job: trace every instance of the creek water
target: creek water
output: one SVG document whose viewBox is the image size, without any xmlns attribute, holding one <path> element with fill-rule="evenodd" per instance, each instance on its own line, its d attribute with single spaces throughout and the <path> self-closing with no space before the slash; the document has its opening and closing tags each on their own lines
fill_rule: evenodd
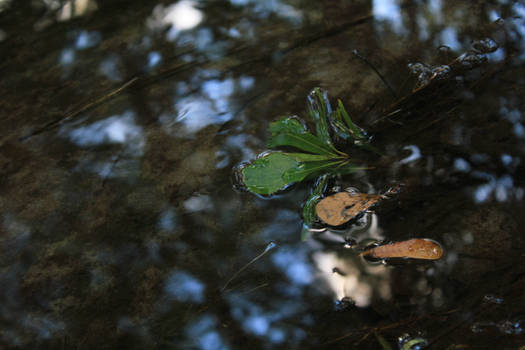
<svg viewBox="0 0 525 350">
<path fill-rule="evenodd" d="M 32 349 L 231 349 L 354 348 L 517 349 L 525 344 L 524 193 L 525 113 L 525 7 L 522 2 L 386 1 L 229 0 L 193 1 L 0 0 L 0 347 Z M 315 86 L 325 89 L 333 103 L 340 98 L 356 123 L 368 132 L 381 156 L 347 150 L 366 170 L 336 178 L 330 186 L 380 194 L 401 183 L 400 191 L 342 230 L 315 232 L 302 242 L 302 206 L 314 183 L 303 182 L 270 199 L 235 190 L 231 169 L 265 151 L 269 122 L 292 114 L 306 119 L 305 98 Z M 379 240 L 400 241 L 424 237 L 438 242 L 446 252 L 439 261 L 374 264 L 360 258 L 353 246 Z"/>
</svg>

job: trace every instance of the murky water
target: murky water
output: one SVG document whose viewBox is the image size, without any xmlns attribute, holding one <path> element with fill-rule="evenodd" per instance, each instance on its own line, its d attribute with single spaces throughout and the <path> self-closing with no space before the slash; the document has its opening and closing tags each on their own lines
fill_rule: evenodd
<svg viewBox="0 0 525 350">
<path fill-rule="evenodd" d="M 147 349 L 356 348 L 517 349 L 525 344 L 524 215 L 524 112 L 525 6 L 520 2 L 392 1 L 361 1 L 251 0 L 161 2 L 74 0 L 0 0 L 0 128 L 0 348 L 143 348 Z M 356 122 L 368 131 L 382 156 L 355 155 L 356 161 L 371 169 L 336 179 L 336 186 L 377 194 L 402 183 L 402 191 L 344 230 L 318 232 L 302 243 L 301 207 L 314 182 L 303 183 L 274 198 L 264 199 L 233 189 L 232 168 L 265 150 L 268 123 L 283 115 L 305 115 L 306 95 L 317 85 L 327 90 L 332 100 L 341 99 Z M 445 257 L 435 262 L 386 265 L 369 263 L 358 256 L 353 246 L 379 240 L 400 241 L 418 237 L 433 239 L 445 248 Z M 495 51 L 485 50 L 490 38 L 500 47 Z"/>
</svg>

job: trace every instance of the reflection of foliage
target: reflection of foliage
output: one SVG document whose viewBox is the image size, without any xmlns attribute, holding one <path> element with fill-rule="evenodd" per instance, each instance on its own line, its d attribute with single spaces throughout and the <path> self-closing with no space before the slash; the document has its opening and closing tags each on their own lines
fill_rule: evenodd
<svg viewBox="0 0 525 350">
<path fill-rule="evenodd" d="M 341 152 L 335 147 L 330 135 L 329 124 L 332 130 L 343 139 L 352 141 L 359 146 L 369 141 L 364 131 L 354 124 L 351 120 L 340 101 L 337 109 L 332 111 L 326 92 L 316 87 L 308 97 L 308 113 L 316 128 L 316 135 L 312 134 L 302 122 L 296 117 L 286 117 L 270 124 L 271 135 L 267 145 L 272 148 L 279 147 L 292 147 L 300 150 L 305 153 L 289 153 L 277 151 L 269 151 L 264 153 L 251 163 L 241 168 L 240 173 L 243 184 L 251 192 L 261 195 L 271 195 L 286 188 L 293 183 L 324 174 L 343 173 L 350 173 L 360 168 L 350 163 L 348 154 Z"/>
</svg>

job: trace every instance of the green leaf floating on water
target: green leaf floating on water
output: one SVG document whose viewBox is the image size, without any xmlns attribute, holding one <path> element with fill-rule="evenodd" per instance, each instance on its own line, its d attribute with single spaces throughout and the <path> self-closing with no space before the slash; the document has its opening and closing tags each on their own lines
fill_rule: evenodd
<svg viewBox="0 0 525 350">
<path fill-rule="evenodd" d="M 331 149 L 335 152 L 340 153 L 335 148 L 332 142 L 328 126 L 327 118 L 332 112 L 330 103 L 328 99 L 326 91 L 320 89 L 320 88 L 316 88 L 308 95 L 307 102 L 307 108 L 310 117 L 316 126 L 316 133 L 321 142 Z"/>
<path fill-rule="evenodd" d="M 267 143 L 269 147 L 289 146 L 297 148 L 303 151 L 318 154 L 324 154 L 337 156 L 337 150 L 323 142 L 317 137 L 310 133 L 302 123 L 294 117 L 287 117 L 271 123 L 269 129 L 271 133 L 271 136 Z"/>
<path fill-rule="evenodd" d="M 285 188 L 292 183 L 301 181 L 307 177 L 317 174 L 333 164 L 333 160 L 330 156 L 299 153 L 269 152 L 258 158 L 248 165 L 241 169 L 243 184 L 252 192 L 263 195 L 269 195 L 279 191 Z"/>
<path fill-rule="evenodd" d="M 293 184 L 315 176 L 326 174 L 347 174 L 363 168 L 355 166 L 349 162 L 349 155 L 338 150 L 334 145 L 330 136 L 329 125 L 337 134 L 342 130 L 351 136 L 355 140 L 364 141 L 366 134 L 353 123 L 340 102 L 337 110 L 333 113 L 326 92 L 316 87 L 309 95 L 307 99 L 307 107 L 310 118 L 315 123 L 316 131 L 315 135 L 296 117 L 286 117 L 271 123 L 269 127 L 271 135 L 267 143 L 269 148 L 284 147 L 290 147 L 300 150 L 306 153 L 289 153 L 274 151 L 264 153 L 249 164 L 240 168 L 241 180 L 246 188 L 253 193 L 261 195 L 271 195 Z"/>
<path fill-rule="evenodd" d="M 341 137 L 346 140 L 347 139 L 353 140 L 356 144 L 365 143 L 369 141 L 369 139 L 365 131 L 354 123 L 346 111 L 343 104 L 339 99 L 337 108 L 334 112 L 330 114 L 328 118 L 334 131 Z"/>
</svg>

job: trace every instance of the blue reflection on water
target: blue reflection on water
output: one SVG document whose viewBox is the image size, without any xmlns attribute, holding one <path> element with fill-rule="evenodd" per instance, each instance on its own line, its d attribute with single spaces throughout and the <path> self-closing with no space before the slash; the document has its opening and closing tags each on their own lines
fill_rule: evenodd
<svg viewBox="0 0 525 350">
<path fill-rule="evenodd" d="M 90 48 L 96 46 L 101 41 L 101 37 L 100 33 L 96 32 L 82 31 L 78 34 L 75 44 L 76 49 L 81 50 Z"/>
<path fill-rule="evenodd" d="M 162 58 L 161 54 L 155 51 L 153 51 L 148 54 L 148 68 L 152 68 L 156 66 L 157 64 L 161 62 Z"/>
<path fill-rule="evenodd" d="M 461 43 L 459 42 L 457 32 L 455 28 L 451 27 L 446 27 L 441 33 L 440 38 L 441 36 L 441 42 L 438 44 L 445 45 L 456 51 L 460 50 L 462 47 Z"/>
<path fill-rule="evenodd" d="M 292 241 L 297 238 L 300 226 L 299 224 L 301 219 L 298 213 L 294 211 L 283 209 L 278 212 L 270 223 L 261 231 L 260 235 L 263 241 L 269 241 L 277 239 L 281 241 L 288 238 Z"/>
<path fill-rule="evenodd" d="M 176 121 L 181 123 L 185 126 L 187 133 L 194 133 L 211 124 L 222 124 L 230 121 L 233 117 L 231 110 L 230 99 L 235 90 L 235 81 L 230 78 L 224 80 L 212 79 L 204 82 L 196 81 L 195 84 L 201 85 L 202 96 L 194 95 L 177 100 L 175 104 L 175 109 L 179 111 Z M 168 118 L 165 117 L 165 124 L 169 124 Z M 202 73 L 208 75 L 213 72 Z M 184 88 L 185 84 L 178 87 Z"/>
<path fill-rule="evenodd" d="M 161 215 L 159 219 L 159 223 L 158 224 L 159 228 L 166 232 L 170 232 L 174 230 L 176 226 L 176 213 L 173 208 L 167 208 Z"/>
<path fill-rule="evenodd" d="M 75 55 L 75 50 L 74 50 L 70 48 L 65 48 L 67 49 L 62 50 L 59 61 L 61 64 L 67 66 L 72 65 L 73 61 L 74 63 Z"/>
<path fill-rule="evenodd" d="M 291 23 L 296 24 L 300 24 L 302 20 L 302 12 L 296 9 L 292 6 L 281 1 L 277 0 L 229 0 L 234 5 L 241 6 L 251 4 L 255 5 L 254 6 L 253 12 L 261 18 L 266 18 L 271 14 L 275 14 L 290 21 Z"/>
<path fill-rule="evenodd" d="M 460 172 L 468 172 L 471 170 L 471 166 L 470 165 L 465 159 L 461 158 L 456 158 L 454 161 L 454 169 Z"/>
<path fill-rule="evenodd" d="M 252 315 L 254 316 L 247 317 L 245 320 L 243 325 L 246 330 L 256 335 L 261 336 L 266 334 L 269 328 L 269 322 L 268 318 L 261 315 Z"/>
<path fill-rule="evenodd" d="M 188 338 L 190 338 L 192 343 L 202 350 L 225 350 L 230 348 L 224 342 L 219 332 L 216 330 L 217 326 L 217 317 L 207 314 L 189 324 L 186 328 L 185 332 Z"/>
<path fill-rule="evenodd" d="M 204 300 L 204 293 L 205 287 L 203 283 L 188 273 L 181 271 L 174 271 L 167 279 L 166 284 L 164 289 L 167 294 L 174 299 L 181 302 L 191 302 L 202 303 Z"/>
<path fill-rule="evenodd" d="M 261 337 L 267 337 L 273 343 L 281 343 L 285 341 L 289 343 L 298 343 L 302 338 L 297 336 L 305 333 L 299 328 L 290 326 L 282 322 L 289 318 L 295 317 L 300 313 L 304 311 L 304 304 L 299 301 L 295 298 L 291 299 L 281 299 L 275 298 L 269 303 L 262 305 L 258 305 L 247 294 L 233 293 L 228 296 L 228 300 L 231 305 L 231 310 L 233 318 L 240 322 L 244 330 L 248 333 Z M 302 320 L 307 319 L 309 315 L 303 315 Z"/>
<path fill-rule="evenodd" d="M 78 145 L 83 147 L 104 144 L 128 144 L 134 151 L 142 153 L 143 143 L 143 133 L 142 128 L 136 125 L 134 121 L 134 113 L 130 111 L 126 111 L 121 115 L 115 115 L 88 125 L 72 129 L 68 134 L 70 140 Z M 59 132 L 62 134 L 68 130 L 64 128 Z"/>
<path fill-rule="evenodd" d="M 119 60 L 118 56 L 114 55 L 110 55 L 109 57 L 102 61 L 99 67 L 100 72 L 104 75 L 109 79 L 113 81 L 121 81 L 122 79 L 121 73 L 119 71 Z"/>
<path fill-rule="evenodd" d="M 283 247 L 272 255 L 272 260 L 274 264 L 283 270 L 288 278 L 294 283 L 300 285 L 309 285 L 313 280 L 313 274 L 311 266 L 307 261 L 307 256 L 305 250 L 289 247 Z"/>
<path fill-rule="evenodd" d="M 26 314 L 22 322 L 25 327 L 33 330 L 37 333 L 40 338 L 47 339 L 51 338 L 56 332 L 63 331 L 65 327 L 64 323 L 59 321 L 55 321 L 49 318 L 43 317 L 41 316 Z"/>
<path fill-rule="evenodd" d="M 209 97 L 215 101 L 215 106 L 219 111 L 224 112 L 228 109 L 228 98 L 234 91 L 234 83 L 232 79 L 227 79 L 223 81 L 215 80 L 211 80 L 207 81 L 202 84 L 202 89 Z"/>
<path fill-rule="evenodd" d="M 239 84 L 240 88 L 244 91 L 249 90 L 254 86 L 255 80 L 253 77 L 247 76 L 241 76 L 239 79 Z"/>
<path fill-rule="evenodd" d="M 390 22 L 393 28 L 396 33 L 401 34 L 405 29 L 402 22 L 401 10 L 399 4 L 394 0 L 373 0 L 373 7 L 372 11 L 375 19 L 380 20 L 384 20 Z"/>
</svg>

